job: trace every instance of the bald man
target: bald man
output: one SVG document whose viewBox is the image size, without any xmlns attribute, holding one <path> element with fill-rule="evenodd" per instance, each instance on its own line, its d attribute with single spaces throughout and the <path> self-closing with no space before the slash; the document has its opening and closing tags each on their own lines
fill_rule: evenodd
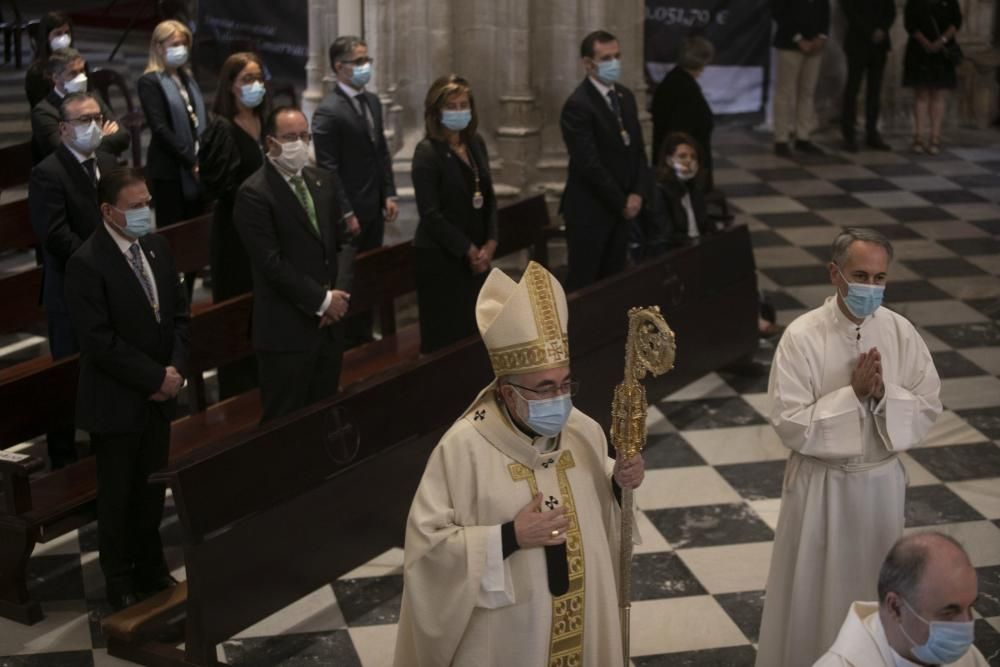
<svg viewBox="0 0 1000 667">
<path fill-rule="evenodd" d="M 903 537 L 895 543 L 881 567 L 878 583 L 879 602 L 854 602 L 837 638 L 830 649 L 813 667 L 901 667 L 941 665 L 952 667 L 987 667 L 986 659 L 972 644 L 974 634 L 972 608 L 978 594 L 977 575 L 963 547 L 951 537 L 940 533 L 926 532 Z"/>
</svg>

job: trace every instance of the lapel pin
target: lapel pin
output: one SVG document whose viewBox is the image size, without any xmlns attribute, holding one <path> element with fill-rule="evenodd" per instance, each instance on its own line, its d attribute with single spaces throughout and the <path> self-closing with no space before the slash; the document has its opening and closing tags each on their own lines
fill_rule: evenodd
<svg viewBox="0 0 1000 667">
<path fill-rule="evenodd" d="M 155 252 L 153 252 L 152 250 L 149 252 L 150 258 L 155 259 Z"/>
</svg>

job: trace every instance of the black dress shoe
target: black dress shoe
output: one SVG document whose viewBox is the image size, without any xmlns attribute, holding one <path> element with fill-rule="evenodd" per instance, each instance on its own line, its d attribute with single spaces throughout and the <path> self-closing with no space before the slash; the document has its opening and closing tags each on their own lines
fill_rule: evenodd
<svg viewBox="0 0 1000 667">
<path fill-rule="evenodd" d="M 169 574 L 165 574 L 154 577 L 142 579 L 137 582 L 137 594 L 140 599 L 145 599 L 153 596 L 178 584 L 177 580 Z"/>
<path fill-rule="evenodd" d="M 821 155 L 825 154 L 823 150 L 813 143 L 805 140 L 797 140 L 795 143 L 795 150 L 806 154 Z"/>
<path fill-rule="evenodd" d="M 859 149 L 856 139 L 852 138 L 845 138 L 843 143 L 843 147 L 844 151 L 851 153 L 858 153 Z"/>
<path fill-rule="evenodd" d="M 880 136 L 876 135 L 874 136 L 869 136 L 866 141 L 866 146 L 874 150 L 883 151 L 891 151 L 892 149 Z"/>
<path fill-rule="evenodd" d="M 774 153 L 776 156 L 790 158 L 792 157 L 792 153 L 790 149 L 789 144 L 785 142 L 779 142 L 774 144 Z"/>
<path fill-rule="evenodd" d="M 125 592 L 120 594 L 112 593 L 108 593 L 107 598 L 108 603 L 114 612 L 117 612 L 134 605 L 138 603 L 138 598 L 134 592 Z"/>
</svg>

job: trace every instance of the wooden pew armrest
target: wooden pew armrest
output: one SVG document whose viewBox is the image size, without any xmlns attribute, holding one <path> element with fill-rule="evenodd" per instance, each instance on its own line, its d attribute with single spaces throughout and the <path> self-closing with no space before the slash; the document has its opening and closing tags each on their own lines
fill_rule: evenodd
<svg viewBox="0 0 1000 667">
<path fill-rule="evenodd" d="M 187 582 L 183 581 L 174 586 L 104 619 L 102 623 L 102 629 L 105 635 L 126 642 L 134 641 L 143 628 L 168 614 L 172 613 L 187 602 Z"/>
<path fill-rule="evenodd" d="M 44 462 L 39 458 L 24 454 L 19 454 L 0 450 L 0 485 L 3 491 L 3 514 L 14 516 L 23 514 L 32 508 L 30 484 L 29 480 L 30 474 L 44 468 Z"/>
</svg>

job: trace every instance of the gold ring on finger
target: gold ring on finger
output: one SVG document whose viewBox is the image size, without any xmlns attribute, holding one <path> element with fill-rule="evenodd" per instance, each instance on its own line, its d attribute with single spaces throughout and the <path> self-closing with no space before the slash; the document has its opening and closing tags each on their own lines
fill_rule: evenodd
<svg viewBox="0 0 1000 667">
<path fill-rule="evenodd" d="M 553 538 L 558 537 L 560 533 L 559 532 L 558 530 L 553 530 L 552 532 L 551 530 L 551 535 Z"/>
</svg>

